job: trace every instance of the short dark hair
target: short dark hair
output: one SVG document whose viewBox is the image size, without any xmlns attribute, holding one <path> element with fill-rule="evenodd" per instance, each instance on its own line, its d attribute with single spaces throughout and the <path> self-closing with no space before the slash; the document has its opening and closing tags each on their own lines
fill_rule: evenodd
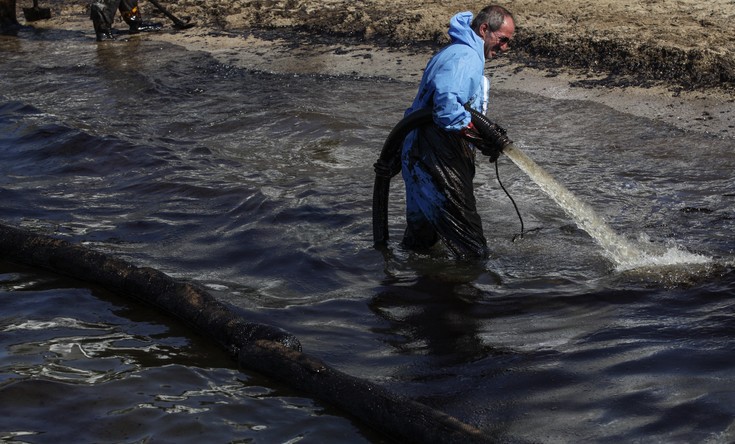
<svg viewBox="0 0 735 444">
<path fill-rule="evenodd" d="M 506 19 L 509 18 L 514 21 L 513 15 L 504 7 L 497 5 L 489 5 L 479 11 L 475 18 L 473 20 L 471 26 L 473 30 L 478 31 L 480 26 L 485 23 L 488 24 L 490 31 L 498 31 Z"/>
</svg>

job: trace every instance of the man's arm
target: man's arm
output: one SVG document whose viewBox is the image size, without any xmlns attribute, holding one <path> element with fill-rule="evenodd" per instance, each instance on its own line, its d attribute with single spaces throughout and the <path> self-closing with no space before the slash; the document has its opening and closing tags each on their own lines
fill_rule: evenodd
<svg viewBox="0 0 735 444">
<path fill-rule="evenodd" d="M 475 93 L 481 90 L 482 72 L 483 67 L 477 55 L 464 48 L 460 47 L 436 68 L 432 80 L 434 92 L 433 99 L 433 113 L 435 123 L 444 129 L 450 131 L 459 131 L 471 123 L 471 117 L 468 111 L 464 108 L 464 104 L 470 101 Z"/>
</svg>

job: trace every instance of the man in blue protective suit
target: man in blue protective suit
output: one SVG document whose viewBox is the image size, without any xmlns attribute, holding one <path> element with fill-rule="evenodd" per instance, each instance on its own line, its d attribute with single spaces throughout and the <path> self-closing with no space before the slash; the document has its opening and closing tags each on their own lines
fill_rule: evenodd
<svg viewBox="0 0 735 444">
<path fill-rule="evenodd" d="M 457 13 L 450 21 L 449 34 L 452 42 L 435 55 L 426 66 L 416 97 L 405 115 L 423 108 L 432 108 L 433 124 L 414 129 L 406 138 L 402 150 L 402 175 L 406 186 L 407 226 L 403 241 L 405 247 L 415 250 L 426 250 L 441 240 L 458 259 L 486 258 L 489 254 L 474 196 L 473 183 L 475 172 L 475 151 L 479 150 L 490 157 L 491 162 L 496 160 L 503 147 L 489 146 L 474 129 L 467 106 L 482 113 L 486 111 L 489 82 L 484 75 L 485 62 L 506 49 L 515 31 L 515 22 L 511 13 L 501 6 L 491 5 L 482 9 L 473 20 L 472 12 Z"/>
</svg>

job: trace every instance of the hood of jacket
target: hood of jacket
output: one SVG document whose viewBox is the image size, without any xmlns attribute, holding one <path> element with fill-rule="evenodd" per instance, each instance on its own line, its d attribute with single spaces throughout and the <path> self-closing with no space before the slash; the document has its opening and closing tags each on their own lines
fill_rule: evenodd
<svg viewBox="0 0 735 444">
<path fill-rule="evenodd" d="M 475 33 L 471 26 L 473 16 L 472 12 L 460 12 L 451 18 L 449 32 L 452 42 L 432 57 L 424 71 L 417 95 L 411 107 L 406 111 L 406 115 L 419 109 L 429 107 L 433 109 L 434 122 L 445 130 L 457 131 L 469 124 L 471 120 L 470 113 L 464 109 L 464 104 L 469 103 L 475 110 L 481 110 L 485 92 L 484 83 L 484 40 Z"/>
<path fill-rule="evenodd" d="M 448 33 L 452 43 L 462 43 L 467 45 L 474 49 L 480 56 L 484 65 L 485 60 L 484 51 L 484 42 L 474 31 L 471 27 L 473 16 L 472 12 L 461 12 L 452 17 L 450 21 L 450 25 Z"/>
</svg>

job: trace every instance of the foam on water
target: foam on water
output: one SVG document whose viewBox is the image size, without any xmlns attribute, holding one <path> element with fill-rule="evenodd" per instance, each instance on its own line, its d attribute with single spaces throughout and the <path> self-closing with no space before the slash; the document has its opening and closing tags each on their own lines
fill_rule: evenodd
<svg viewBox="0 0 735 444">
<path fill-rule="evenodd" d="M 640 267 L 661 266 L 684 264 L 703 264 L 711 262 L 711 258 L 683 251 L 676 247 L 671 247 L 662 252 L 646 251 L 643 245 L 634 243 L 614 232 L 604 220 L 590 206 L 578 199 L 575 195 L 537 164 L 516 146 L 510 145 L 504 149 L 504 153 L 569 215 L 573 218 L 578 226 L 589 234 L 604 250 L 607 255 L 615 264 L 619 271 L 635 269 Z"/>
<path fill-rule="evenodd" d="M 713 259 L 703 255 L 689 252 L 681 249 L 681 247 L 674 245 L 663 247 L 656 251 L 651 251 L 652 247 L 642 248 L 650 243 L 649 236 L 643 233 L 639 237 L 640 253 L 638 257 L 628 262 L 617 263 L 617 267 L 618 271 L 625 271 L 645 267 L 663 267 L 675 265 L 700 265 L 713 263 Z"/>
</svg>

